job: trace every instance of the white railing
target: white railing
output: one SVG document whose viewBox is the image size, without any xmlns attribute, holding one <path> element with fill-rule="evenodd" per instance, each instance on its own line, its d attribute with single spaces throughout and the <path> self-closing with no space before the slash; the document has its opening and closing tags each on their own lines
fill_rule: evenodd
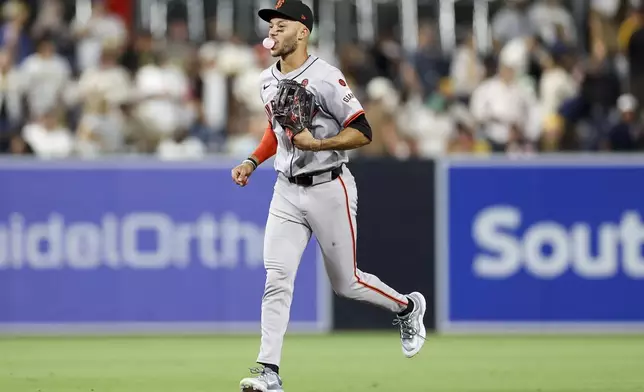
<svg viewBox="0 0 644 392">
<path fill-rule="evenodd" d="M 403 44 L 407 50 L 414 50 L 418 43 L 417 34 L 421 8 L 435 7 L 435 21 L 438 25 L 442 47 L 448 53 L 455 47 L 458 26 L 455 18 L 456 8 L 467 13 L 471 12 L 472 27 L 479 50 L 484 53 L 489 51 L 491 47 L 490 22 L 493 14 L 492 8 L 498 8 L 502 0 L 303 0 L 316 12 L 318 41 L 333 48 L 337 43 L 345 40 L 349 37 L 354 37 L 361 42 L 372 43 L 382 27 L 378 24 L 379 19 L 387 17 L 393 18 L 399 29 Z M 172 0 L 173 5 L 183 3 L 187 12 L 191 37 L 196 40 L 202 40 L 206 35 L 206 20 L 213 16 L 206 13 L 205 1 L 212 1 L 216 24 L 217 35 L 224 38 L 236 34 L 243 37 L 255 34 L 260 37 L 265 34 L 266 28 L 265 24 L 255 16 L 258 9 L 274 6 L 275 0 Z M 169 0 L 138 0 L 138 21 L 140 25 L 149 29 L 159 36 L 165 35 L 167 27 L 166 22 Z M 584 17 L 589 3 L 583 1 L 572 1 L 568 3 L 580 27 L 585 27 Z M 77 8 L 86 14 L 88 0 L 77 0 Z"/>
</svg>

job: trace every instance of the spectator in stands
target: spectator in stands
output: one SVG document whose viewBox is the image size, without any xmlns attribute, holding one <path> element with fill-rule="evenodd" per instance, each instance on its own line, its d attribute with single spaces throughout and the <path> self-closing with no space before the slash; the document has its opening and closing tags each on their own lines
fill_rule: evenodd
<svg viewBox="0 0 644 392">
<path fill-rule="evenodd" d="M 478 85 L 485 79 L 485 66 L 479 57 L 475 47 L 474 38 L 473 34 L 469 33 L 463 43 L 457 47 L 452 59 L 450 70 L 450 74 L 456 96 L 465 102 L 469 101 L 469 98 Z"/>
<path fill-rule="evenodd" d="M 639 11 L 644 4 L 639 0 L 629 0 L 630 7 L 627 16 L 622 22 L 618 30 L 617 38 L 618 50 L 622 53 L 627 51 L 628 44 L 633 33 L 642 26 L 643 22 L 640 11 Z"/>
<path fill-rule="evenodd" d="M 591 0 L 590 5 L 590 12 L 588 21 L 590 40 L 591 45 L 598 41 L 603 42 L 606 46 L 608 51 L 611 55 L 618 52 L 618 23 L 617 18 L 621 12 L 621 0 Z"/>
<path fill-rule="evenodd" d="M 644 151 L 644 128 L 641 119 L 637 114 L 637 109 L 638 103 L 636 98 L 631 94 L 625 94 L 620 96 L 617 102 L 617 107 L 619 111 L 619 118 L 616 124 L 611 127 L 608 137 L 608 143 L 607 148 L 613 151 L 622 152 Z"/>
<path fill-rule="evenodd" d="M 188 26 L 186 20 L 182 18 L 177 18 L 179 19 L 170 20 L 168 26 L 168 31 L 165 40 L 164 50 L 169 62 L 177 66 L 181 66 L 185 59 L 189 58 L 195 55 L 197 51 L 195 44 L 190 39 Z"/>
<path fill-rule="evenodd" d="M 37 9 L 36 17 L 31 29 L 32 38 L 37 41 L 46 36 L 53 40 L 60 55 L 66 58 L 75 75 L 76 74 L 75 47 L 75 41 L 70 28 L 65 20 L 65 4 L 60 0 L 41 0 Z"/>
<path fill-rule="evenodd" d="M 265 131 L 267 123 L 266 120 L 266 115 L 245 116 L 239 117 L 236 121 L 239 128 L 244 131 L 234 133 L 228 136 L 224 147 L 223 152 L 238 159 L 242 159 L 252 153 L 261 139 Z"/>
<path fill-rule="evenodd" d="M 200 75 L 203 81 L 202 103 L 203 119 L 200 125 L 203 129 L 207 129 L 209 145 L 213 145 L 221 147 L 224 143 L 226 132 L 230 102 L 229 97 L 231 94 L 229 87 L 228 76 L 225 69 L 219 66 L 220 60 L 224 60 L 225 52 L 219 51 L 219 47 L 213 43 L 209 43 L 201 47 L 199 55 L 201 66 L 201 70 Z M 258 98 L 257 94 L 253 94 Z"/>
<path fill-rule="evenodd" d="M 523 37 L 532 34 L 531 25 L 526 13 L 527 0 L 507 0 L 505 4 L 494 16 L 492 20 L 492 36 L 494 45 L 497 51 L 513 38 Z"/>
<path fill-rule="evenodd" d="M 396 87 L 401 91 L 401 96 L 403 104 L 416 100 L 422 100 L 426 97 L 423 96 L 425 92 L 422 84 L 419 78 L 419 76 L 412 64 L 406 61 L 400 63 L 399 71 L 399 75 L 397 79 L 398 83 Z"/>
<path fill-rule="evenodd" d="M 253 47 L 254 61 L 234 77 L 233 84 L 233 94 L 236 100 L 242 103 L 245 107 L 252 115 L 261 114 L 265 116 L 265 109 L 262 100 L 257 96 L 256 92 L 260 82 L 260 75 L 262 71 L 270 66 L 274 61 L 269 52 L 261 45 L 256 45 Z"/>
<path fill-rule="evenodd" d="M 505 150 L 506 154 L 511 157 L 518 157 L 534 155 L 536 151 L 535 145 L 528 139 L 520 126 L 516 124 L 510 125 L 510 131 L 508 141 Z"/>
<path fill-rule="evenodd" d="M 366 88 L 367 97 L 364 101 L 365 113 L 372 130 L 373 136 L 372 142 L 357 151 L 357 155 L 368 157 L 389 157 L 404 158 L 408 157 L 410 153 L 410 149 L 408 144 L 399 133 L 396 122 L 396 118 L 398 109 L 399 97 L 394 85 L 389 79 L 382 77 L 378 77 L 371 80 Z"/>
<path fill-rule="evenodd" d="M 0 47 L 10 52 L 16 64 L 20 64 L 26 57 L 32 53 L 33 49 L 33 43 L 28 31 L 25 30 L 26 25 L 29 15 L 27 8 L 21 1 L 11 0 L 4 3 L 2 7 L 2 14 L 4 22 L 0 29 Z"/>
<path fill-rule="evenodd" d="M 104 41 L 100 57 L 100 61 L 98 65 L 87 68 L 81 75 L 78 84 L 79 96 L 81 100 L 85 100 L 99 96 L 108 102 L 116 104 L 127 100 L 132 88 L 132 79 L 127 70 L 118 64 L 119 54 L 119 49 L 118 42 L 114 41 Z"/>
<path fill-rule="evenodd" d="M 553 49 L 544 46 L 537 36 L 533 35 L 528 35 L 511 39 L 501 50 L 499 54 L 499 58 L 512 58 L 513 66 L 518 82 L 523 86 L 528 89 L 531 93 L 536 95 L 539 82 L 542 76 L 543 68 L 552 61 L 550 53 Z M 561 46 L 565 47 L 565 45 L 559 45 L 554 47 L 556 51 Z"/>
<path fill-rule="evenodd" d="M 60 0 L 41 0 L 39 6 L 40 4 L 33 26 L 32 24 L 31 33 L 33 38 L 39 40 L 46 34 L 51 37 L 62 38 L 66 38 L 69 33 L 69 28 L 64 19 L 64 6 Z"/>
<path fill-rule="evenodd" d="M 364 103 L 374 134 L 374 143 L 353 153 L 365 156 L 424 157 L 453 153 L 484 153 L 489 150 L 514 154 L 602 148 L 628 152 L 641 148 L 639 111 L 644 100 L 644 1 L 592 0 L 587 3 L 590 14 L 587 20 L 575 19 L 559 0 L 507 0 L 491 20 L 495 51 L 483 64 L 470 34 L 449 58 L 441 50 L 435 25 L 420 20 L 418 33 L 419 50 L 405 54 L 394 28 L 379 29 L 375 46 L 366 51 L 362 43 L 341 44 L 335 54 L 355 94 Z M 184 15 L 169 12 L 168 29 L 163 38 L 141 31 L 124 47 L 128 34 L 121 18 L 106 11 L 105 0 L 92 0 L 91 16 L 79 11 L 72 27 L 65 24 L 63 0 L 29 0 L 34 23 L 30 28 L 24 1 L 4 0 L 0 38 L 0 152 L 7 152 L 13 143 L 15 151 L 29 152 L 31 143 L 14 134 L 25 129 L 41 151 L 42 140 L 63 141 L 61 132 L 45 132 L 51 106 L 74 111 L 66 128 L 79 131 L 75 149 L 83 158 L 130 151 L 151 154 L 167 159 L 194 159 L 209 151 L 244 157 L 263 135 L 267 120 L 257 92 L 258 74 L 275 60 L 261 45 L 252 46 L 235 34 L 202 46 L 197 56 Z M 576 29 L 587 24 L 589 36 L 588 57 Z M 636 5 L 618 30 L 627 2 Z M 65 47 L 78 50 L 78 61 L 72 59 Z M 80 79 L 69 69 L 81 66 Z M 617 101 L 620 115 L 616 123 L 613 118 Z M 165 53 L 165 59 L 155 58 L 158 52 Z"/>
<path fill-rule="evenodd" d="M 625 52 L 630 64 L 629 69 L 629 90 L 636 98 L 640 102 L 644 102 L 644 2 L 635 9 L 632 33 L 627 41 Z"/>
<path fill-rule="evenodd" d="M 156 152 L 162 135 L 155 130 L 150 124 L 142 119 L 136 112 L 136 104 L 135 97 L 131 96 L 128 100 L 120 103 L 120 112 L 123 129 L 124 148 L 128 151 L 145 154 L 152 154 Z"/>
<path fill-rule="evenodd" d="M 157 155 L 161 160 L 196 160 L 204 158 L 206 154 L 206 147 L 203 142 L 196 137 L 190 135 L 190 133 L 186 128 L 175 133 L 173 137 L 164 139 L 158 146 Z"/>
<path fill-rule="evenodd" d="M 374 78 L 380 76 L 386 76 L 388 72 L 384 72 L 376 67 L 370 57 L 370 55 L 357 44 L 344 44 L 340 49 L 340 57 L 339 55 L 340 66 L 344 73 L 348 83 L 355 89 L 362 89 Z M 394 68 L 400 62 L 399 53 L 395 50 L 396 46 L 389 47 L 388 43 L 387 48 L 394 52 L 389 54 L 379 53 L 379 57 L 383 67 L 389 67 Z M 358 91 L 354 91 L 356 94 Z"/>
<path fill-rule="evenodd" d="M 443 155 L 448 150 L 448 143 L 454 130 L 455 125 L 450 110 L 455 101 L 451 84 L 448 79 L 443 79 L 439 84 L 438 88 L 427 101 L 416 99 L 412 100 L 413 104 L 408 104 L 404 113 L 399 119 L 402 132 L 413 140 L 412 148 L 413 154 L 425 158 Z"/>
<path fill-rule="evenodd" d="M 38 120 L 27 124 L 22 131 L 22 137 L 27 144 L 32 148 L 37 157 L 46 159 L 65 158 L 70 156 L 74 151 L 74 140 L 71 131 L 63 126 L 60 121 L 59 111 L 54 108 L 43 113 Z"/>
<path fill-rule="evenodd" d="M 565 47 L 561 47 L 552 52 L 553 57 L 549 58 L 544 64 L 545 68 L 542 74 L 539 87 L 539 101 L 543 120 L 552 115 L 557 114 L 559 109 L 564 102 L 578 95 L 579 85 L 572 73 L 574 63 L 574 59 L 569 49 Z"/>
<path fill-rule="evenodd" d="M 246 152 L 252 153 L 254 148 L 251 145 L 260 141 L 267 124 L 267 119 L 264 105 L 257 93 L 257 87 L 260 83 L 259 77 L 261 72 L 272 64 L 274 60 L 268 51 L 260 45 L 253 46 L 254 61 L 237 74 L 233 76 L 232 83 L 232 89 L 233 103 L 237 106 L 237 110 L 247 130 L 246 134 L 233 134 L 228 140 L 226 144 L 226 151 L 236 156 L 241 156 Z"/>
<path fill-rule="evenodd" d="M 458 120 L 455 123 L 455 130 L 449 142 L 448 152 L 451 154 L 486 155 L 490 152 L 490 146 L 485 140 L 476 136 L 475 125 L 473 122 Z"/>
<path fill-rule="evenodd" d="M 369 57 L 362 56 L 366 58 L 372 57 L 376 75 L 386 77 L 391 80 L 396 80 L 399 76 L 401 63 L 404 63 L 404 55 L 402 46 L 394 37 L 393 29 L 389 28 L 381 32 L 378 36 L 375 45 L 370 49 Z M 352 69 L 347 67 L 346 57 L 353 59 L 362 53 L 355 53 L 355 46 L 346 45 L 342 47 L 346 50 L 340 53 L 340 65 L 341 69 L 346 69 L 349 75 L 346 75 L 348 79 L 353 79 L 359 84 L 368 82 L 359 79 L 359 74 Z M 356 64 L 352 62 L 354 69 Z M 361 65 L 357 64 L 358 68 Z"/>
<path fill-rule="evenodd" d="M 89 69 L 98 67 L 101 62 L 103 50 L 106 41 L 111 42 L 114 47 L 118 49 L 125 45 L 127 37 L 127 31 L 123 22 L 120 17 L 109 12 L 103 0 L 91 0 L 92 10 L 91 15 L 86 19 L 80 19 L 78 15 L 72 26 L 72 30 L 77 40 L 77 68 L 81 73 Z"/>
<path fill-rule="evenodd" d="M 16 66 L 14 66 L 10 53 L 5 51 L 0 51 L 0 137 L 18 128 L 20 128 L 24 118 L 28 112 L 24 107 L 24 93 L 25 89 L 24 80 Z"/>
<path fill-rule="evenodd" d="M 188 81 L 182 69 L 171 63 L 169 58 L 162 52 L 157 52 L 153 63 L 140 68 L 135 77 L 135 88 L 138 101 L 137 113 L 145 121 L 160 135 L 161 139 L 170 138 L 178 131 L 190 125 L 186 123 L 186 109 L 184 100 L 187 96 L 188 90 Z"/>
<path fill-rule="evenodd" d="M 533 103 L 529 93 L 516 79 L 516 68 L 520 63 L 518 59 L 509 55 L 501 56 L 497 75 L 484 81 L 473 93 L 470 104 L 470 109 L 482 133 L 490 144 L 493 151 L 502 153 L 510 140 L 512 127 L 518 127 L 523 133 L 525 130 L 526 120 L 532 117 L 531 110 Z"/>
<path fill-rule="evenodd" d="M 560 0 L 538 0 L 532 5 L 528 11 L 528 17 L 533 31 L 537 32 L 543 41 L 549 46 L 556 44 L 560 38 L 560 32 L 563 36 L 564 43 L 575 45 L 577 42 L 578 35 L 574 20 L 570 12 L 561 4 Z"/>
<path fill-rule="evenodd" d="M 422 23 L 419 28 L 418 41 L 418 48 L 416 53 L 412 54 L 410 61 L 414 68 L 417 74 L 422 87 L 422 94 L 424 98 L 428 97 L 438 89 L 441 79 L 449 74 L 449 62 L 445 62 L 437 37 L 436 29 L 434 25 L 430 23 Z"/>
<path fill-rule="evenodd" d="M 206 93 L 204 101 L 207 108 L 219 105 L 227 109 L 227 113 L 220 114 L 208 113 L 210 109 L 204 109 L 210 124 L 219 117 L 224 123 L 225 128 L 224 132 L 219 132 L 214 128 L 215 136 L 209 145 L 231 156 L 241 159 L 249 155 L 260 141 L 267 126 L 266 114 L 263 105 L 260 110 L 261 100 L 257 94 L 258 78 L 252 88 L 250 81 L 253 77 L 248 75 L 253 74 L 256 79 L 261 68 L 273 62 L 265 49 L 261 53 L 259 47 L 253 48 L 243 44 L 236 36 L 231 39 L 222 45 L 217 54 L 204 52 Z M 225 88 L 217 92 L 217 85 L 222 82 L 222 76 L 225 83 Z M 225 134 L 225 140 L 219 136 Z"/>
<path fill-rule="evenodd" d="M 133 37 L 125 49 L 123 54 L 120 59 L 120 64 L 125 68 L 133 75 L 143 66 L 150 64 L 154 61 L 154 54 L 156 50 L 154 37 L 152 35 L 150 31 L 141 31 Z"/>
<path fill-rule="evenodd" d="M 538 150 L 542 152 L 558 152 L 561 148 L 561 142 L 565 131 L 564 127 L 565 125 L 563 117 L 556 114 L 550 114 L 545 117 L 542 123 L 542 130 L 538 144 Z"/>
<path fill-rule="evenodd" d="M 92 158 L 108 154 L 119 153 L 123 151 L 124 140 L 122 119 L 103 95 L 95 95 L 87 98 L 85 102 L 82 116 L 76 133 L 77 143 L 77 150 L 79 155 L 86 158 Z"/>
<path fill-rule="evenodd" d="M 602 136 L 607 131 L 608 123 L 608 118 L 621 92 L 620 82 L 614 64 L 608 56 L 605 45 L 598 40 L 593 47 L 591 56 L 583 65 L 583 74 L 581 78 L 580 93 L 577 99 L 566 101 L 558 111 L 565 117 L 566 130 L 562 147 L 567 150 L 580 148 L 585 150 L 597 148 Z M 577 129 L 574 133 L 568 127 L 573 127 Z"/>
<path fill-rule="evenodd" d="M 34 155 L 34 151 L 32 147 L 26 142 L 20 133 L 12 135 L 9 139 L 9 144 L 7 150 L 9 154 L 18 156 L 19 155 Z M 0 146 L 0 153 L 4 152 L 3 146 Z"/>
<path fill-rule="evenodd" d="M 187 94 L 185 98 L 185 104 L 187 116 L 186 122 L 190 128 L 190 135 L 198 138 L 207 144 L 211 134 L 205 125 L 203 105 L 204 89 L 204 81 L 201 72 L 201 64 L 197 54 L 195 54 L 187 59 L 184 66 L 187 83 Z"/>
<path fill-rule="evenodd" d="M 57 54 L 55 44 L 50 35 L 44 35 L 37 44 L 37 51 L 26 58 L 21 67 L 25 85 L 28 103 L 31 115 L 37 118 L 41 117 L 47 111 L 56 106 L 60 100 L 64 88 L 69 84 L 72 72 L 70 66 L 65 58 Z"/>
</svg>

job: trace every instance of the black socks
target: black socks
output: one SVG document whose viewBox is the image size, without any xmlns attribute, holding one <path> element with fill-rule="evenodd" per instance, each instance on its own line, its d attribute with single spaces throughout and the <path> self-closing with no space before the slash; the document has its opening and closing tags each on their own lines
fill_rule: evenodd
<svg viewBox="0 0 644 392">
<path fill-rule="evenodd" d="M 409 314 L 413 311 L 415 306 L 413 301 L 408 297 L 407 296 L 408 302 L 408 304 L 406 309 L 399 313 L 398 314 L 399 317 L 403 317 Z"/>
<path fill-rule="evenodd" d="M 279 366 L 271 364 L 259 363 L 260 364 L 264 366 L 266 368 L 270 369 L 276 373 L 277 374 L 279 374 Z"/>
</svg>

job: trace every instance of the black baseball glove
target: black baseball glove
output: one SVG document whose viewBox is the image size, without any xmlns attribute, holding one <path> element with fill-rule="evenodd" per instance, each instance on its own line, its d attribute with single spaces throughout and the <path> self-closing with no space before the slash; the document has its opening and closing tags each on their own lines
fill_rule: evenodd
<svg viewBox="0 0 644 392">
<path fill-rule="evenodd" d="M 305 129 L 310 129 L 312 125 L 312 120 L 316 112 L 315 98 L 313 94 L 306 89 L 303 85 L 293 80 L 283 79 L 278 84 L 278 91 L 275 97 L 271 102 L 271 106 L 273 115 L 277 121 L 289 134 L 291 141 L 294 137 Z"/>
</svg>

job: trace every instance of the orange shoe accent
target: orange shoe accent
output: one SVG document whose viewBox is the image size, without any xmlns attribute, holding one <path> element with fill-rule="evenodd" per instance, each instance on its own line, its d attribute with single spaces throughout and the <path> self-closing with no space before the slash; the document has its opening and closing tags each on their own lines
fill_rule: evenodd
<svg viewBox="0 0 644 392">
<path fill-rule="evenodd" d="M 353 224 L 351 218 L 348 192 L 345 184 L 341 176 L 338 178 L 343 188 L 345 195 L 347 215 L 349 222 L 351 233 L 353 248 L 353 257 L 354 275 L 358 283 L 371 290 L 372 290 L 401 305 L 406 306 L 408 305 L 408 303 L 391 296 L 381 290 L 366 283 L 362 281 L 358 275 L 357 270 L 357 259 L 356 242 Z"/>
</svg>

